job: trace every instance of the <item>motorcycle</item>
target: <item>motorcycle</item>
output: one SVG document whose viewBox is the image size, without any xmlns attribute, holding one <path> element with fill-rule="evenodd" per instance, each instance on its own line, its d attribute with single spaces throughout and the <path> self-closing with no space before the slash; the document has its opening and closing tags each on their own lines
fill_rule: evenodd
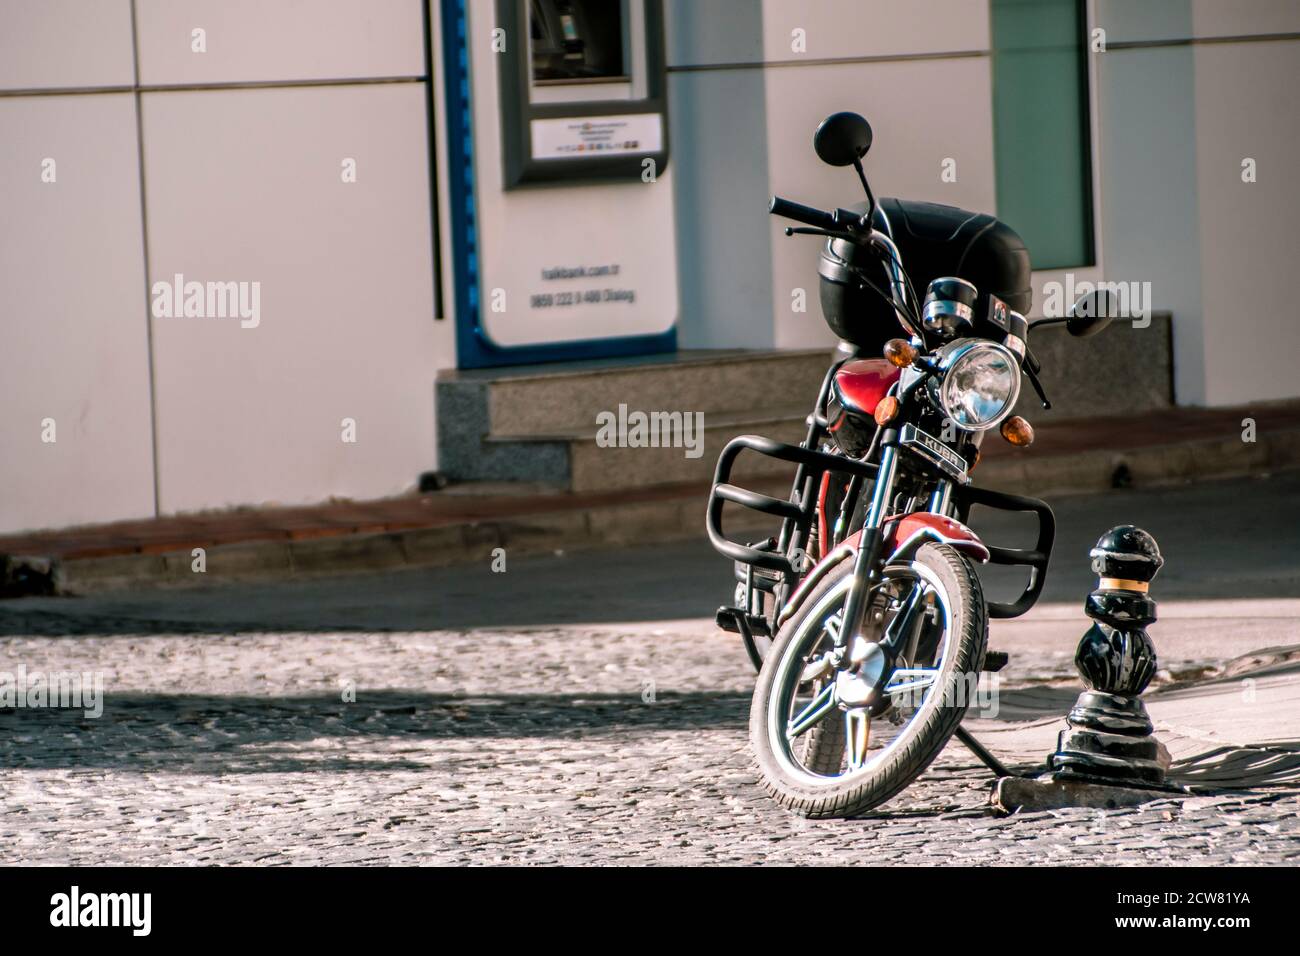
<svg viewBox="0 0 1300 956">
<path fill-rule="evenodd" d="M 989 618 L 1015 618 L 1032 608 L 1043 590 L 1055 533 L 1054 515 L 1045 501 L 972 486 L 983 440 L 994 430 L 1015 447 L 1033 443 L 1033 428 L 1015 409 L 1024 375 L 1044 408 L 1050 408 L 1028 340 L 1031 293 L 1029 254 L 1017 233 L 993 217 L 929 203 L 874 197 L 862 163 L 872 143 L 871 125 L 861 115 L 837 112 L 822 122 L 813 137 L 816 155 L 830 166 L 855 168 L 867 202 L 827 212 L 774 196 L 768 211 L 801 224 L 784 232 L 826 239 L 819 261 L 820 304 L 827 323 L 841 340 L 798 446 L 750 434 L 733 439 L 720 453 L 705 521 L 713 547 L 736 563 L 736 602 L 717 611 L 718 626 L 739 634 L 758 673 L 750 714 L 750 743 L 765 788 L 781 805 L 810 817 L 850 817 L 880 805 L 912 783 L 956 734 L 993 767 L 997 762 L 960 728 L 982 673 L 1003 667 L 1007 656 L 987 651 Z M 1037 521 L 1037 542 L 1030 550 L 989 546 L 967 523 L 972 505 L 1031 514 Z M 785 500 L 731 483 L 734 464 L 748 452 L 795 465 L 794 481 Z M 738 543 L 725 535 L 721 516 L 729 503 L 781 519 L 780 533 L 760 542 Z M 1004 603 L 985 598 L 976 564 L 1022 566 L 1029 582 L 1016 600 Z M 1085 296 L 1063 317 L 1034 323 L 1064 322 L 1074 336 L 1092 336 L 1109 324 L 1113 304 Z M 904 335 L 888 337 L 896 321 Z"/>
</svg>

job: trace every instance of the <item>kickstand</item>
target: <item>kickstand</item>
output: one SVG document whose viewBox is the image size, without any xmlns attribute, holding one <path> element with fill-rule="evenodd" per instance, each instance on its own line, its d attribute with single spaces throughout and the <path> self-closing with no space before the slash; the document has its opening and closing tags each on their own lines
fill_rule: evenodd
<svg viewBox="0 0 1300 956">
<path fill-rule="evenodd" d="M 967 731 L 959 725 L 955 732 L 955 737 L 969 749 L 974 755 L 998 777 L 1017 777 L 1022 776 L 1013 772 L 1004 765 L 986 748 Z"/>
</svg>

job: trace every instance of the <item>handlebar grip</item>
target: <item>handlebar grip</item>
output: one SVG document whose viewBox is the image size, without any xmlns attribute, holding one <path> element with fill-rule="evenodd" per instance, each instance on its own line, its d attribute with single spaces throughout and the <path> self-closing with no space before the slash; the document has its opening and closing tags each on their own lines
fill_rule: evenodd
<svg viewBox="0 0 1300 956">
<path fill-rule="evenodd" d="M 835 230 L 844 228 L 833 213 L 800 204 L 774 195 L 769 201 L 769 213 L 775 215 L 794 220 L 816 228 Z"/>
</svg>

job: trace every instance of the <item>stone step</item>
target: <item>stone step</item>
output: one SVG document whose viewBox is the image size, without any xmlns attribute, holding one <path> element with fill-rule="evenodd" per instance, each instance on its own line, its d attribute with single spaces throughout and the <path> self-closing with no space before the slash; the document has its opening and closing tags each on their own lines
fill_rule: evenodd
<svg viewBox="0 0 1300 956">
<path fill-rule="evenodd" d="M 598 481 L 592 473 L 605 459 L 614 473 L 641 486 L 710 476 L 713 463 L 690 459 L 688 465 L 670 465 L 666 455 L 653 456 L 660 466 L 631 452 L 667 452 L 671 449 L 599 449 L 594 442 L 601 413 L 637 412 L 704 413 L 706 430 L 705 459 L 716 459 L 720 427 L 751 422 L 757 429 L 774 418 L 805 417 L 810 410 L 833 354 L 829 349 L 766 352 L 707 350 L 602 362 L 578 362 L 500 370 L 448 371 L 438 375 L 439 470 L 453 480 L 538 482 L 568 489 L 608 487 L 613 479 Z M 660 477 L 659 468 L 687 478 Z M 595 451 L 629 453 L 594 455 Z M 574 468 L 582 472 L 575 484 Z"/>
<path fill-rule="evenodd" d="M 1041 378 L 1053 409 L 1044 412 L 1027 379 L 1023 382 L 1017 412 L 1033 422 L 1059 422 L 1107 415 L 1128 416 L 1174 407 L 1173 374 L 1172 315 L 1156 312 L 1142 328 L 1118 320 L 1100 334 L 1082 340 L 1069 335 L 1063 325 L 1045 327 L 1031 333 L 1029 345 L 1042 366 Z"/>
<path fill-rule="evenodd" d="M 593 427 L 567 434 L 534 438 L 490 436 L 483 444 L 488 447 L 508 446 L 521 456 L 528 456 L 530 446 L 545 446 L 544 455 L 557 449 L 567 463 L 567 489 L 574 492 L 592 492 L 694 482 L 710 482 L 720 451 L 731 439 L 742 434 L 758 434 L 797 445 L 805 438 L 807 409 L 786 408 L 740 413 L 705 414 L 702 441 L 691 425 L 689 450 L 681 441 L 657 447 L 638 447 L 629 442 L 607 446 Z M 792 465 L 754 454 L 743 455 L 732 473 L 737 479 L 792 474 Z"/>
<path fill-rule="evenodd" d="M 711 351 L 678 353 L 674 361 L 611 366 L 594 371 L 557 372 L 536 369 L 534 374 L 495 378 L 490 385 L 489 434 L 493 436 L 528 436 L 595 428 L 596 414 L 625 405 L 629 410 L 703 412 L 706 416 L 721 412 L 744 412 L 787 402 L 810 407 L 831 360 L 831 349 L 805 351 L 720 353 Z"/>
</svg>

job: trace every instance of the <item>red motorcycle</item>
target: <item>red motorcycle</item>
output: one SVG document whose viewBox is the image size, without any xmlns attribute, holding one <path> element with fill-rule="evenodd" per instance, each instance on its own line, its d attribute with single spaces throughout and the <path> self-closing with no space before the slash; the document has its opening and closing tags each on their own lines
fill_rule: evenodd
<svg viewBox="0 0 1300 956">
<path fill-rule="evenodd" d="M 765 787 L 780 804 L 811 817 L 852 816 L 897 795 L 930 764 L 954 734 L 980 750 L 960 728 L 982 671 L 1005 665 L 1005 656 L 987 653 L 988 620 L 1020 616 L 1033 606 L 1042 590 L 1054 540 L 1053 511 L 1038 499 L 974 488 L 969 479 L 986 435 L 995 432 L 1013 445 L 1028 446 L 1034 438 L 1030 423 L 1013 414 L 1024 376 L 1047 409 L 1037 362 L 1028 347 L 1031 272 L 1028 252 L 1016 232 L 993 217 L 930 203 L 874 198 L 862 165 L 873 136 L 865 118 L 838 112 L 820 124 L 813 141 L 818 156 L 831 166 L 854 166 L 868 202 L 827 212 L 773 197 L 769 212 L 804 224 L 785 233 L 826 238 L 819 265 L 821 310 L 841 342 L 798 447 L 749 434 L 732 440 L 720 454 L 708 508 L 707 529 L 715 548 L 737 563 L 736 605 L 718 609 L 718 625 L 741 636 L 759 674 L 751 708 L 750 741 Z M 1037 544 L 1030 551 L 989 546 L 966 523 L 972 505 L 1033 514 L 1038 522 Z M 748 452 L 776 458 L 797 467 L 790 495 L 784 500 L 742 488 L 729 481 L 737 457 Z M 728 502 L 782 519 L 780 533 L 762 542 L 741 544 L 724 535 L 721 516 Z M 1024 565 L 1029 584 L 1011 604 L 986 601 L 975 564 Z M 1062 319 L 1076 336 L 1094 335 L 1109 323 L 1109 303 L 1087 298 Z M 897 322 L 905 334 L 888 338 Z"/>
</svg>

